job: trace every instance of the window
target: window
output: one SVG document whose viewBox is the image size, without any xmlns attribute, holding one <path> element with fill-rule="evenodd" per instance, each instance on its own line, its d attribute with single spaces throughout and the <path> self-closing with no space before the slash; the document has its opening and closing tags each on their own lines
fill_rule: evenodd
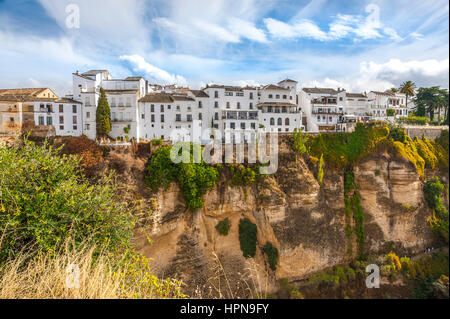
<svg viewBox="0 0 450 319">
<path fill-rule="evenodd" d="M 180 111 L 180 105 L 177 105 L 176 108 L 177 111 Z"/>
<path fill-rule="evenodd" d="M 52 125 L 52 117 L 47 117 L 47 125 Z"/>
<path fill-rule="evenodd" d="M 287 95 L 283 95 L 283 99 L 287 99 Z"/>
<path fill-rule="evenodd" d="M 219 120 L 219 113 L 217 112 L 215 112 L 214 117 L 215 120 Z"/>
<path fill-rule="evenodd" d="M 202 113 L 199 113 L 198 118 L 200 120 L 202 120 Z"/>
<path fill-rule="evenodd" d="M 254 129 L 256 128 L 256 124 L 255 123 L 251 123 L 251 128 Z"/>
<path fill-rule="evenodd" d="M 277 125 L 281 126 L 282 124 L 282 119 L 280 118 L 278 118 L 277 123 Z"/>
<path fill-rule="evenodd" d="M 225 96 L 233 96 L 233 92 L 225 92 Z"/>
<path fill-rule="evenodd" d="M 151 122 L 154 123 L 155 121 L 155 115 L 153 114 L 151 114 Z"/>
<path fill-rule="evenodd" d="M 59 116 L 59 124 L 64 124 L 64 116 Z"/>
<path fill-rule="evenodd" d="M 289 118 L 286 118 L 285 121 L 285 125 L 287 126 L 291 125 L 290 124 Z"/>
<path fill-rule="evenodd" d="M 160 112 L 163 113 L 164 113 L 164 105 L 161 105 L 160 108 Z"/>
<path fill-rule="evenodd" d="M 245 122 L 241 122 L 241 126 L 240 124 L 242 130 L 245 130 L 246 128 L 246 123 Z"/>
<path fill-rule="evenodd" d="M 150 112 L 153 112 L 151 113 L 155 112 L 153 103 L 150 107 Z"/>
<path fill-rule="evenodd" d="M 332 121 L 332 117 L 330 115 L 329 119 L 330 123 Z"/>
<path fill-rule="evenodd" d="M 192 116 L 193 115 L 189 114 L 187 116 L 187 121 L 190 122 L 192 121 Z"/>
<path fill-rule="evenodd" d="M 275 121 L 274 118 L 270 118 L 270 125 L 275 125 Z"/>
<path fill-rule="evenodd" d="M 250 92 L 250 94 L 249 98 L 252 99 L 253 99 L 253 92 Z"/>
<path fill-rule="evenodd" d="M 320 122 L 320 116 L 317 116 L 317 122 Z"/>
<path fill-rule="evenodd" d="M 272 106 L 268 106 L 268 112 L 271 113 L 272 111 Z"/>
<path fill-rule="evenodd" d="M 64 125 L 60 125 L 59 128 L 60 130 L 64 130 Z"/>
<path fill-rule="evenodd" d="M 282 113 L 287 113 L 287 109 L 284 105 L 282 108 Z"/>
<path fill-rule="evenodd" d="M 164 123 L 164 116 L 162 113 L 161 118 L 161 123 Z"/>
<path fill-rule="evenodd" d="M 73 116 L 73 124 L 77 124 L 77 116 Z"/>
<path fill-rule="evenodd" d="M 59 112 L 62 113 L 64 112 L 64 105 L 60 104 L 59 107 Z"/>
<path fill-rule="evenodd" d="M 215 91 L 214 93 L 214 97 L 217 98 L 219 97 L 218 91 Z"/>
<path fill-rule="evenodd" d="M 244 93 L 242 92 L 236 92 L 236 96 L 243 97 L 244 95 Z"/>
<path fill-rule="evenodd" d="M 176 114 L 176 121 L 179 122 L 181 121 L 181 114 Z"/>
<path fill-rule="evenodd" d="M 249 105 L 249 109 L 251 109 L 252 111 L 253 107 L 253 103 L 250 103 Z"/>
<path fill-rule="evenodd" d="M 90 124 L 85 124 L 85 128 L 86 130 L 90 130 Z"/>
<path fill-rule="evenodd" d="M 217 101 L 215 101 L 214 107 L 217 108 L 219 107 L 219 105 Z"/>
<path fill-rule="evenodd" d="M 240 102 L 237 102 L 237 109 L 238 109 L 242 108 L 240 106 Z"/>
<path fill-rule="evenodd" d="M 230 128 L 233 129 L 235 129 L 235 123 L 233 122 L 230 123 Z"/>
<path fill-rule="evenodd" d="M 339 97 L 339 101 L 343 101 L 343 97 Z"/>
<path fill-rule="evenodd" d="M 198 104 L 198 108 L 200 108 L 201 110 L 202 106 L 202 101 L 199 101 Z"/>
<path fill-rule="evenodd" d="M 276 95 L 276 99 L 280 99 L 280 95 Z"/>
<path fill-rule="evenodd" d="M 77 130 L 77 125 L 73 125 L 73 130 Z"/>
<path fill-rule="evenodd" d="M 270 95 L 268 96 L 270 99 L 274 97 L 273 96 L 272 94 L 268 94 Z"/>
<path fill-rule="evenodd" d="M 86 112 L 86 118 L 89 119 L 90 117 L 90 112 Z M 114 112 L 113 114 L 115 114 Z"/>
<path fill-rule="evenodd" d="M 226 102 L 226 108 L 229 109 L 230 107 L 230 102 Z"/>
<path fill-rule="evenodd" d="M 116 105 L 116 99 L 117 98 L 113 97 L 111 99 L 111 107 L 115 107 Z"/>
</svg>

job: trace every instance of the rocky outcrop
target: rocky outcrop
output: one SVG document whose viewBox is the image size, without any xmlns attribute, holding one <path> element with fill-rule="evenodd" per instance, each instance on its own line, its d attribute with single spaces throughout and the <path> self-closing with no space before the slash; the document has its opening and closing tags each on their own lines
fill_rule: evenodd
<svg viewBox="0 0 450 319">
<path fill-rule="evenodd" d="M 349 221 L 344 212 L 344 172 L 326 172 L 322 186 L 315 180 L 313 163 L 309 167 L 303 159 L 285 147 L 281 147 L 279 168 L 277 174 L 264 178 L 254 185 L 243 187 L 234 187 L 224 178 L 204 198 L 204 207 L 196 212 L 186 210 L 182 196 L 176 185 L 155 195 L 157 202 L 151 227 L 141 230 L 137 242 L 141 252 L 154 258 L 152 266 L 160 276 L 172 276 L 185 281 L 187 291 L 191 296 L 212 297 L 216 296 L 237 297 L 250 297 L 254 290 L 271 290 L 278 279 L 298 280 L 329 267 L 350 262 L 357 252 L 355 240 L 346 236 L 345 228 Z M 431 213 L 424 203 L 422 190 L 423 183 L 412 164 L 406 161 L 392 158 L 386 153 L 373 155 L 361 161 L 354 169 L 355 181 L 365 216 L 365 248 L 367 254 L 384 252 L 394 246 L 401 251 L 412 253 L 420 251 L 429 246 L 433 240 L 427 221 Z M 238 224 L 244 216 L 257 225 L 258 248 L 255 258 L 246 259 L 242 255 L 239 242 Z M 276 271 L 270 270 L 266 257 L 260 248 L 270 241 L 279 251 L 279 259 Z M 227 236 L 220 236 L 215 227 L 218 222 L 229 217 L 232 226 Z"/>
</svg>

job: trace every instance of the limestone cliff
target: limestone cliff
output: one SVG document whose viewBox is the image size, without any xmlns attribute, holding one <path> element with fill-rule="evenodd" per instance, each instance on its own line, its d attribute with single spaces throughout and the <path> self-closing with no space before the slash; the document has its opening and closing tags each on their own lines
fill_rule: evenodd
<svg viewBox="0 0 450 319">
<path fill-rule="evenodd" d="M 157 202 L 150 227 L 141 230 L 137 241 L 141 252 L 154 258 L 153 267 L 160 276 L 172 276 L 185 282 L 187 292 L 192 296 L 212 297 L 221 295 L 227 297 L 250 296 L 252 289 L 271 290 L 278 279 L 297 280 L 331 266 L 350 262 L 356 255 L 355 240 L 346 236 L 344 229 L 348 223 L 353 224 L 344 214 L 344 173 L 325 170 L 323 185 L 319 185 L 315 177 L 315 164 L 308 164 L 282 142 L 279 156 L 280 162 L 278 172 L 250 186 L 234 188 L 223 175 L 220 182 L 204 197 L 205 203 L 203 208 L 195 212 L 186 210 L 181 192 L 174 183 L 169 190 L 153 194 Z M 431 245 L 434 239 L 427 222 L 430 212 L 423 199 L 423 182 L 410 162 L 396 158 L 386 153 L 373 154 L 359 162 L 354 168 L 355 181 L 365 216 L 366 254 L 385 252 L 394 246 L 400 251 L 411 253 L 419 252 Z M 244 217 L 249 219 L 258 226 L 257 236 L 259 248 L 254 258 L 246 259 L 242 256 L 238 235 L 239 220 Z M 279 249 L 279 261 L 275 272 L 270 270 L 265 256 L 260 249 L 266 242 L 270 242 Z M 223 218 L 230 218 L 232 226 L 227 236 L 220 236 L 215 227 Z"/>
</svg>

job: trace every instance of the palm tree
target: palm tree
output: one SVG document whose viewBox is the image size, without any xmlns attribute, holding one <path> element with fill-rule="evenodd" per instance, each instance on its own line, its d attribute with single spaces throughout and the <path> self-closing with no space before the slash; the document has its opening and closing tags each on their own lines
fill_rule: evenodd
<svg viewBox="0 0 450 319">
<path fill-rule="evenodd" d="M 406 95 L 406 109 L 408 106 L 408 98 L 409 96 L 413 96 L 415 95 L 415 91 L 416 85 L 414 82 L 410 81 L 405 81 L 407 82 L 402 83 L 400 87 L 400 93 L 402 93 Z"/>
<path fill-rule="evenodd" d="M 389 90 L 394 93 L 398 93 L 398 89 L 394 87 Z"/>
</svg>

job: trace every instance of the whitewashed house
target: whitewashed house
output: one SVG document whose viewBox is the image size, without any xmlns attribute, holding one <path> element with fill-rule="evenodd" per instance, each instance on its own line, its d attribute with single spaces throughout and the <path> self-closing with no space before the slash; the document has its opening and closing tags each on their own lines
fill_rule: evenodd
<svg viewBox="0 0 450 319">
<path fill-rule="evenodd" d="M 372 91 L 368 93 L 368 101 L 370 109 L 372 120 L 379 121 L 393 121 L 397 118 L 402 117 L 408 117 L 408 110 L 406 107 L 406 98 L 405 94 L 399 93 L 395 93 L 390 91 L 380 92 L 376 91 Z M 395 116 L 388 116 L 388 108 L 394 111 Z"/>
</svg>

